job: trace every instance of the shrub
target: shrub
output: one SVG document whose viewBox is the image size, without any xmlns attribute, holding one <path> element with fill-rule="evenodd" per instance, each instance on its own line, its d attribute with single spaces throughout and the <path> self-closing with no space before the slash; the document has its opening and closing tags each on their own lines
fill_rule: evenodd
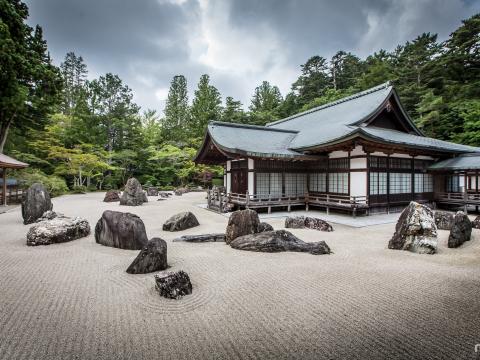
<svg viewBox="0 0 480 360">
<path fill-rule="evenodd" d="M 78 185 L 80 186 L 74 186 L 71 191 L 74 194 L 85 194 L 87 191 L 87 187 L 83 185 Z"/>
<path fill-rule="evenodd" d="M 16 178 L 22 186 L 27 187 L 31 186 L 34 183 L 40 183 L 44 185 L 49 192 L 52 197 L 58 196 L 64 194 L 68 192 L 68 187 L 65 180 L 61 177 L 53 175 L 47 175 L 38 169 L 32 168 L 27 168 L 22 170 L 18 170 L 12 173 L 12 177 Z"/>
</svg>

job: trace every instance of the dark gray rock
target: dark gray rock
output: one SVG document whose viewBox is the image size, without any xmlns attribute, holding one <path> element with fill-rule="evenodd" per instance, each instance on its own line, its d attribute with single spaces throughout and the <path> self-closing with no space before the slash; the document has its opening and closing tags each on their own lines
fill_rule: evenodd
<svg viewBox="0 0 480 360">
<path fill-rule="evenodd" d="M 191 235 L 184 235 L 180 237 L 173 240 L 175 242 L 183 242 L 181 241 L 188 242 L 225 242 L 225 234 L 223 233 L 215 233 L 211 234 Z"/>
<path fill-rule="evenodd" d="M 120 199 L 120 205 L 133 206 L 137 206 L 141 205 L 145 202 L 146 196 L 143 190 L 141 185 L 138 180 L 134 178 L 130 178 L 127 182 L 124 190 Z"/>
<path fill-rule="evenodd" d="M 169 192 L 161 191 L 160 193 L 159 191 L 159 196 L 162 198 L 168 198 L 173 195 L 171 194 L 173 193 Z"/>
<path fill-rule="evenodd" d="M 455 248 L 461 245 L 466 241 L 470 241 L 472 230 L 472 224 L 467 215 L 463 211 L 458 211 L 455 215 L 452 227 L 450 233 L 448 241 L 448 248 Z"/>
<path fill-rule="evenodd" d="M 120 192 L 116 190 L 110 190 L 106 192 L 103 202 L 115 202 L 120 201 Z"/>
<path fill-rule="evenodd" d="M 299 216 L 293 217 L 287 217 L 285 221 L 285 228 L 291 228 L 300 229 L 305 228 L 329 232 L 333 231 L 333 227 L 329 223 L 324 220 L 318 218 Z"/>
<path fill-rule="evenodd" d="M 143 200 L 144 204 L 146 202 L 148 202 L 148 197 L 146 192 L 144 190 L 143 192 Z"/>
<path fill-rule="evenodd" d="M 33 223 L 43 215 L 47 210 L 52 210 L 53 206 L 50 197 L 49 193 L 43 185 L 39 183 L 35 183 L 30 186 L 24 195 L 21 208 L 22 212 L 22 216 L 24 220 L 24 225 Z"/>
<path fill-rule="evenodd" d="M 437 229 L 442 230 L 451 230 L 453 223 L 454 217 L 453 213 L 445 211 L 440 211 L 436 210 L 434 214 L 435 223 L 437 227 Z"/>
<path fill-rule="evenodd" d="M 388 249 L 405 250 L 425 254 L 435 254 L 437 247 L 437 228 L 435 224 L 434 215 L 432 210 L 426 206 L 412 201 L 404 210 L 401 214 L 397 222 L 395 232 L 388 244 Z"/>
<path fill-rule="evenodd" d="M 163 239 L 157 238 L 152 238 L 147 244 L 140 252 L 128 268 L 126 272 L 130 274 L 140 274 L 149 273 L 155 271 L 164 270 L 168 267 L 167 260 L 167 243 Z"/>
<path fill-rule="evenodd" d="M 189 212 L 183 212 L 173 216 L 166 221 L 163 225 L 163 231 L 180 231 L 184 230 L 200 225 L 197 219 L 193 213 Z"/>
<path fill-rule="evenodd" d="M 161 296 L 172 299 L 178 299 L 184 296 L 192 293 L 192 285 L 188 274 L 183 271 L 179 271 L 177 272 L 170 272 L 166 274 L 159 274 L 155 275 L 155 289 L 159 292 Z"/>
<path fill-rule="evenodd" d="M 159 192 L 157 188 L 155 187 L 149 187 L 147 190 L 147 195 L 150 196 L 158 196 L 159 194 Z"/>
<path fill-rule="evenodd" d="M 260 252 L 280 252 L 285 251 L 304 252 L 308 252 L 315 255 L 324 254 L 330 254 L 330 249 L 324 241 L 313 243 L 308 243 L 301 240 L 286 230 L 278 230 L 246 235 L 238 237 L 231 242 L 230 246 L 235 249 Z"/>
<path fill-rule="evenodd" d="M 273 226 L 265 222 L 260 222 L 258 228 L 258 232 L 272 231 L 274 230 Z"/>
<path fill-rule="evenodd" d="M 472 228 L 479 229 L 480 229 L 480 216 L 477 216 L 472 223 Z"/>
<path fill-rule="evenodd" d="M 178 188 L 174 190 L 174 194 L 178 196 L 181 196 L 186 193 L 190 192 L 191 191 L 187 188 L 183 187 L 182 188 Z"/>
<path fill-rule="evenodd" d="M 225 240 L 227 244 L 228 244 L 236 238 L 240 236 L 252 234 L 259 232 L 258 228 L 260 223 L 258 215 L 256 211 L 249 209 L 244 210 L 239 210 L 232 213 L 229 218 L 228 224 L 226 230 L 226 236 Z"/>
<path fill-rule="evenodd" d="M 47 245 L 55 243 L 61 243 L 70 241 L 87 236 L 89 235 L 91 230 L 88 221 L 85 219 L 77 217 L 73 219 L 62 215 L 58 215 L 50 220 L 44 220 L 32 226 L 27 233 L 27 245 L 32 246 L 43 245 Z"/>
<path fill-rule="evenodd" d="M 102 215 L 95 227 L 95 238 L 97 243 L 107 246 L 124 249 L 139 250 L 146 246 L 148 241 L 143 221 L 138 216 L 133 214 L 107 210 Z"/>
</svg>

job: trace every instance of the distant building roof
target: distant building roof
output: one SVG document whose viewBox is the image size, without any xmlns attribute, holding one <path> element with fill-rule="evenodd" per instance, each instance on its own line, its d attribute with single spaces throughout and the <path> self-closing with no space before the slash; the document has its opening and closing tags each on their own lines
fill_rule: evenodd
<svg viewBox="0 0 480 360">
<path fill-rule="evenodd" d="M 439 171 L 444 170 L 480 170 L 480 152 L 475 154 L 465 154 L 457 157 L 444 160 L 436 163 L 430 166 L 429 170 Z"/>
<path fill-rule="evenodd" d="M 270 123 L 265 126 L 257 126 L 218 122 L 211 122 L 208 127 L 208 133 L 212 141 L 221 151 L 244 156 L 261 157 L 298 158 L 305 157 L 307 151 L 320 153 L 324 148 L 346 142 L 358 137 L 377 143 L 387 144 L 392 147 L 405 147 L 419 149 L 424 152 L 434 151 L 438 153 L 450 153 L 455 154 L 480 152 L 480 148 L 473 147 L 425 137 L 405 112 L 395 90 L 391 84 L 387 83 L 325 105 Z M 373 121 L 386 111 L 393 116 L 395 126 L 391 129 L 384 125 L 379 126 Z M 209 150 L 203 147 L 200 152 Z M 398 124 L 400 130 L 394 130 Z"/>
<path fill-rule="evenodd" d="M 24 163 L 6 155 L 0 153 L 0 168 L 24 168 L 30 166 L 26 163 Z"/>
</svg>

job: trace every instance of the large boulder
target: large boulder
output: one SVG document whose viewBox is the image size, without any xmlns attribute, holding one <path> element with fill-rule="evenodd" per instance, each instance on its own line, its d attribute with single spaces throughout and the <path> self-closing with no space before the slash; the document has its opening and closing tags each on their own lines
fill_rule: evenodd
<svg viewBox="0 0 480 360">
<path fill-rule="evenodd" d="M 43 185 L 39 183 L 35 183 L 30 186 L 24 195 L 21 208 L 24 221 L 24 225 L 33 223 L 43 215 L 47 210 L 52 210 L 53 206 L 50 197 L 49 193 Z"/>
<path fill-rule="evenodd" d="M 135 178 L 129 178 L 126 184 L 125 188 L 121 197 L 120 198 L 120 205 L 133 206 L 137 206 L 142 205 L 145 201 L 146 196 L 139 181 Z"/>
<path fill-rule="evenodd" d="M 435 222 L 438 230 L 451 230 L 453 224 L 454 218 L 454 217 L 453 213 L 445 211 L 437 211 L 439 210 L 435 211 L 434 216 Z"/>
<path fill-rule="evenodd" d="M 437 228 L 435 223 L 433 211 L 426 206 L 412 201 L 404 210 L 401 214 L 397 222 L 395 232 L 388 244 L 388 249 L 405 250 L 425 254 L 435 254 L 437 247 Z"/>
<path fill-rule="evenodd" d="M 212 234 L 190 235 L 184 235 L 180 237 L 173 240 L 175 242 L 183 242 L 181 241 L 188 242 L 225 242 L 225 234 L 223 233 L 212 233 Z"/>
<path fill-rule="evenodd" d="M 197 219 L 193 213 L 189 212 L 184 212 L 171 216 L 163 225 L 163 231 L 180 231 L 184 230 L 200 225 Z"/>
<path fill-rule="evenodd" d="M 43 245 L 47 245 L 55 243 L 61 243 L 66 242 L 90 235 L 90 226 L 87 220 L 79 217 L 71 218 L 62 215 L 58 215 L 50 220 L 43 220 L 32 226 L 27 233 L 27 245 L 32 246 Z"/>
<path fill-rule="evenodd" d="M 229 218 L 228 224 L 226 230 L 226 243 L 229 244 L 236 238 L 240 236 L 258 233 L 259 232 L 258 228 L 260 223 L 258 215 L 256 211 L 249 209 L 244 210 L 239 210 L 232 213 Z"/>
<path fill-rule="evenodd" d="M 147 244 L 140 252 L 138 255 L 127 269 L 126 272 L 130 274 L 140 274 L 149 273 L 155 271 L 164 270 L 168 267 L 167 260 L 167 243 L 163 239 L 157 238 L 152 238 Z"/>
<path fill-rule="evenodd" d="M 110 190 L 106 192 L 103 202 L 115 202 L 120 201 L 120 192 L 116 190 Z"/>
<path fill-rule="evenodd" d="M 107 246 L 124 249 L 139 250 L 146 246 L 148 242 L 144 224 L 142 220 L 137 215 L 133 214 L 107 210 L 103 213 L 101 218 L 98 221 L 95 228 L 95 238 L 97 243 Z"/>
<path fill-rule="evenodd" d="M 285 221 L 285 228 L 293 228 L 298 229 L 305 228 L 312 229 L 329 232 L 333 231 L 333 227 L 329 223 L 324 220 L 318 218 L 299 216 L 293 217 L 287 217 Z"/>
<path fill-rule="evenodd" d="M 179 271 L 177 272 L 171 272 L 164 274 L 159 274 L 155 275 L 155 289 L 159 292 L 161 296 L 172 299 L 178 299 L 184 296 L 192 293 L 192 285 L 188 274 L 183 271 Z"/>
<path fill-rule="evenodd" d="M 477 216 L 472 223 L 472 228 L 479 229 L 480 229 L 480 216 Z"/>
<path fill-rule="evenodd" d="M 272 231 L 274 230 L 273 226 L 268 223 L 264 222 L 260 222 L 258 227 L 258 231 L 259 233 L 261 232 Z"/>
<path fill-rule="evenodd" d="M 64 217 L 63 214 L 57 213 L 56 212 L 52 210 L 48 210 L 39 218 L 34 222 L 38 222 L 36 223 L 47 220 L 51 220 L 57 217 Z"/>
<path fill-rule="evenodd" d="M 329 254 L 331 251 L 327 244 L 323 241 L 312 243 L 308 243 L 301 240 L 288 231 L 284 230 L 278 230 L 276 231 L 270 231 L 259 233 L 246 235 L 238 237 L 231 242 L 230 246 L 235 249 L 262 252 L 280 252 L 284 251 L 307 252 L 315 255 L 324 254 Z"/>
<path fill-rule="evenodd" d="M 455 248 L 461 245 L 466 241 L 470 241 L 472 230 L 472 224 L 467 215 L 463 211 L 458 211 L 455 215 L 452 227 L 450 233 L 448 241 L 448 248 Z"/>
<path fill-rule="evenodd" d="M 147 190 L 147 195 L 150 196 L 158 196 L 159 194 L 159 192 L 157 188 L 155 187 L 149 187 Z"/>
</svg>

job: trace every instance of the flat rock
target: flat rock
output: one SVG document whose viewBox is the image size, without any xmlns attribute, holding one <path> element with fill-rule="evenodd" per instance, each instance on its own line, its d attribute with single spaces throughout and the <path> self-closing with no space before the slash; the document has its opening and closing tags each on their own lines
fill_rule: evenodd
<svg viewBox="0 0 480 360">
<path fill-rule="evenodd" d="M 158 196 L 159 192 L 157 188 L 155 187 L 149 187 L 147 190 L 147 195 L 150 196 Z"/>
<path fill-rule="evenodd" d="M 52 210 L 53 206 L 49 193 L 43 185 L 39 183 L 33 183 L 28 189 L 23 196 L 21 208 L 22 212 L 22 216 L 24 220 L 24 225 L 33 223 L 43 215 L 47 210 Z"/>
<path fill-rule="evenodd" d="M 145 202 L 146 196 L 139 181 L 135 178 L 130 178 L 127 182 L 124 190 L 120 199 L 120 205 L 133 206 L 137 206 L 141 205 Z"/>
<path fill-rule="evenodd" d="M 401 214 L 397 222 L 395 232 L 388 244 L 388 249 L 405 250 L 425 254 L 435 254 L 437 247 L 437 228 L 435 223 L 433 211 L 426 206 L 412 201 L 404 210 Z"/>
<path fill-rule="evenodd" d="M 260 222 L 258 228 L 258 232 L 272 231 L 274 230 L 273 226 L 265 222 Z"/>
<path fill-rule="evenodd" d="M 160 197 L 163 198 L 168 198 L 173 195 L 172 194 L 171 192 L 170 192 L 160 191 L 159 194 Z"/>
<path fill-rule="evenodd" d="M 479 229 L 480 229 L 480 216 L 477 216 L 474 220 L 473 222 L 472 220 L 472 228 Z"/>
<path fill-rule="evenodd" d="M 71 218 L 59 215 L 49 220 L 47 219 L 37 223 L 30 228 L 27 234 L 27 246 L 47 245 L 57 243 L 61 243 L 70 241 L 90 235 L 90 226 L 87 220 L 79 217 Z"/>
<path fill-rule="evenodd" d="M 241 210 L 235 211 L 230 215 L 228 223 L 226 230 L 226 236 L 225 240 L 228 245 L 236 238 L 245 235 L 253 234 L 259 232 L 258 228 L 260 223 L 258 215 L 256 211 L 249 209 Z"/>
<path fill-rule="evenodd" d="M 308 243 L 301 240 L 288 231 L 284 230 L 276 230 L 246 235 L 238 237 L 231 242 L 230 246 L 235 249 L 241 250 L 261 252 L 280 252 L 285 251 L 304 252 L 308 252 L 315 255 L 326 254 L 330 254 L 330 249 L 327 244 L 323 241 L 312 243 Z"/>
<path fill-rule="evenodd" d="M 225 234 L 223 233 L 212 233 L 212 234 L 190 235 L 184 235 L 180 237 L 173 240 L 175 242 L 183 242 L 181 241 L 188 242 L 225 242 Z"/>
<path fill-rule="evenodd" d="M 193 213 L 189 212 L 184 212 L 171 216 L 163 225 L 163 231 L 180 231 L 184 230 L 200 225 L 197 219 Z"/>
<path fill-rule="evenodd" d="M 293 217 L 287 217 L 285 220 L 285 228 L 291 228 L 300 229 L 305 228 L 329 232 L 333 231 L 333 227 L 329 223 L 324 220 L 317 218 L 301 216 L 297 216 Z"/>
<path fill-rule="evenodd" d="M 451 230 L 453 224 L 454 218 L 454 214 L 450 212 L 444 211 L 438 211 L 438 210 L 434 212 L 434 216 L 435 222 L 437 229 L 442 230 Z"/>
<path fill-rule="evenodd" d="M 116 190 L 110 190 L 106 192 L 103 202 L 115 202 L 120 201 L 120 192 Z"/>
<path fill-rule="evenodd" d="M 148 242 L 144 224 L 142 220 L 137 215 L 133 214 L 107 210 L 98 221 L 95 228 L 95 238 L 97 243 L 107 246 L 124 249 L 139 250 L 146 246 Z"/>
<path fill-rule="evenodd" d="M 448 248 L 455 248 L 461 245 L 466 241 L 470 241 L 472 230 L 472 224 L 467 215 L 463 211 L 458 211 L 455 215 L 448 240 Z"/>
<path fill-rule="evenodd" d="M 155 280 L 155 287 L 161 296 L 172 299 L 178 299 L 186 295 L 192 294 L 192 285 L 188 274 L 183 271 L 179 271 L 177 272 L 171 272 L 164 274 L 158 274 L 154 276 Z"/>
<path fill-rule="evenodd" d="M 64 215 L 51 210 L 47 210 L 39 219 L 36 220 L 37 223 L 43 221 L 47 220 L 51 220 L 57 217 L 64 217 Z"/>
<path fill-rule="evenodd" d="M 126 272 L 130 274 L 140 274 L 149 273 L 155 271 L 164 270 L 168 267 L 167 260 L 167 243 L 163 239 L 159 238 L 152 238 L 142 250 L 127 269 Z"/>
</svg>

